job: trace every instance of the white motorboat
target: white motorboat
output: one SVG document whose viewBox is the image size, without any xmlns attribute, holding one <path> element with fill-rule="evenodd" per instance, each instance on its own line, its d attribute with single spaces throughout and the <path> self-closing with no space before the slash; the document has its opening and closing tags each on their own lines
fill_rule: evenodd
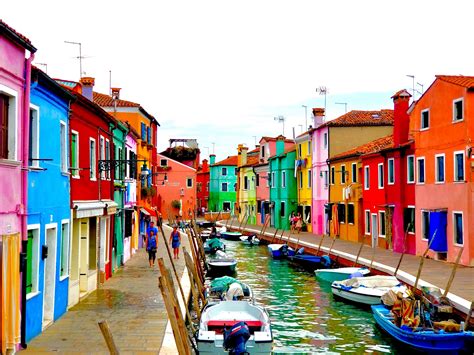
<svg viewBox="0 0 474 355">
<path fill-rule="evenodd" d="M 197 341 L 198 350 L 200 354 L 226 354 L 230 353 L 271 354 L 273 342 L 270 320 L 268 315 L 264 308 L 252 304 L 248 302 L 236 301 L 223 301 L 217 304 L 205 306 L 201 316 Z"/>
<path fill-rule="evenodd" d="M 251 235 L 247 236 L 240 236 L 240 240 L 245 244 L 248 245 L 259 245 L 260 243 L 260 239 L 258 239 L 256 235 Z"/>
<path fill-rule="evenodd" d="M 234 278 L 229 276 L 225 276 L 213 279 L 209 286 L 206 290 L 206 297 L 209 303 L 214 303 L 219 302 L 225 299 L 228 300 L 244 300 L 253 303 L 255 303 L 253 292 L 251 288 L 248 284 L 241 282 Z"/>
<path fill-rule="evenodd" d="M 329 282 L 331 283 L 335 281 L 341 281 L 349 278 L 353 275 L 365 276 L 371 273 L 369 269 L 365 267 L 342 267 L 344 268 L 324 269 L 319 269 L 315 270 L 315 275 L 318 280 Z"/>
<path fill-rule="evenodd" d="M 388 290 L 392 290 L 396 293 L 400 292 L 405 293 L 407 290 L 406 286 L 402 285 L 400 281 L 394 276 L 371 276 L 367 277 L 357 277 L 341 281 L 336 281 L 331 284 L 332 294 L 353 302 L 368 305 L 374 305 L 382 303 L 381 298 Z"/>
</svg>

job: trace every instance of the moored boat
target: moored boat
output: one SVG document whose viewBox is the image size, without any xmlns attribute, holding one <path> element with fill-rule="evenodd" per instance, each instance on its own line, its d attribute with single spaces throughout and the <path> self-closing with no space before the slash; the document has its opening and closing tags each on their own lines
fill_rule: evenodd
<svg viewBox="0 0 474 355">
<path fill-rule="evenodd" d="M 370 270 L 365 267 L 342 267 L 344 268 L 324 269 L 319 269 L 315 270 L 315 276 L 318 280 L 333 283 L 331 282 L 337 281 L 341 281 L 347 279 L 351 277 L 351 275 L 360 274 L 360 276 L 365 276 L 369 274 Z"/>
<path fill-rule="evenodd" d="M 313 255 L 304 253 L 304 248 L 299 248 L 294 256 L 289 256 L 290 261 L 309 271 L 313 271 L 317 269 L 324 268 L 329 268 L 334 263 L 328 255 L 320 256 Z"/>
<path fill-rule="evenodd" d="M 220 233 L 220 236 L 225 239 L 230 240 L 239 241 L 241 236 L 242 236 L 242 233 L 238 232 L 228 231 L 224 231 Z"/>
<path fill-rule="evenodd" d="M 217 251 L 217 257 L 212 259 L 208 259 L 207 263 L 208 267 L 208 271 L 209 275 L 214 276 L 232 275 L 235 274 L 236 267 L 237 263 L 236 259 L 228 257 L 225 253 L 221 251 Z"/>
<path fill-rule="evenodd" d="M 288 244 L 269 244 L 267 247 L 270 254 L 274 259 L 279 259 L 294 256 L 295 254 L 295 250 L 287 245 Z"/>
<path fill-rule="evenodd" d="M 235 278 L 228 276 L 224 276 L 222 277 L 216 278 L 211 281 L 209 288 L 206 289 L 206 297 L 209 303 L 215 303 L 225 299 L 232 300 L 236 297 L 238 298 L 240 296 L 236 289 L 235 285 L 238 284 L 240 287 L 242 293 L 241 296 L 241 300 L 243 300 L 254 303 L 254 299 L 253 292 L 250 286 L 247 284 L 239 281 Z"/>
<path fill-rule="evenodd" d="M 260 243 L 260 239 L 258 239 L 256 235 L 251 235 L 247 236 L 241 236 L 240 239 L 244 244 L 249 245 L 259 245 Z"/>
<path fill-rule="evenodd" d="M 202 312 L 197 339 L 198 350 L 200 354 L 226 354 L 231 353 L 268 354 L 272 353 L 273 336 L 272 336 L 270 320 L 268 315 L 264 308 L 246 302 L 238 301 L 223 301 L 216 304 L 206 306 Z"/>
<path fill-rule="evenodd" d="M 222 250 L 220 251 L 225 251 L 225 244 L 217 238 L 210 238 L 205 241 L 203 245 L 205 253 L 207 253 L 212 254 L 210 255 L 216 254 L 217 251 Z"/>
</svg>

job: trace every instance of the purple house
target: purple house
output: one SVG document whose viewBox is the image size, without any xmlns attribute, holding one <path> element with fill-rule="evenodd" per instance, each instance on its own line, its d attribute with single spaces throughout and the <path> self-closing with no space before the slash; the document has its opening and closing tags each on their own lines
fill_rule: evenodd
<svg viewBox="0 0 474 355">
<path fill-rule="evenodd" d="M 27 191 L 27 177 L 29 166 L 29 128 L 31 64 L 36 49 L 28 39 L 0 20 L 0 272 L 1 276 L 0 281 L 0 319 L 7 320 L 0 329 L 1 353 L 14 352 L 20 342 L 25 343 L 24 313 L 26 300 L 21 298 L 21 289 L 25 287 L 26 281 L 25 273 L 20 273 L 20 253 L 26 253 L 27 241 L 27 217 L 26 213 Z"/>
</svg>

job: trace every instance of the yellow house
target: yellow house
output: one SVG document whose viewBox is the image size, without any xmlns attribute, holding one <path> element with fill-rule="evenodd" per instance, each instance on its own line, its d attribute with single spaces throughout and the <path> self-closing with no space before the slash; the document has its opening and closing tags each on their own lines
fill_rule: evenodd
<svg viewBox="0 0 474 355">
<path fill-rule="evenodd" d="M 298 207 L 297 212 L 301 213 L 308 232 L 312 232 L 312 223 L 311 219 L 312 213 L 312 185 L 313 181 L 312 174 L 312 154 L 313 150 L 312 137 L 311 129 L 295 138 L 296 145 L 296 173 L 297 185 Z"/>
<path fill-rule="evenodd" d="M 259 148 L 251 151 L 246 147 L 239 143 L 238 150 L 238 163 L 237 167 L 238 171 L 237 180 L 237 211 L 240 221 L 244 223 L 248 221 L 249 224 L 256 224 L 257 207 L 256 196 L 256 175 L 254 171 L 254 165 L 258 163 L 259 153 L 260 152 Z"/>
</svg>

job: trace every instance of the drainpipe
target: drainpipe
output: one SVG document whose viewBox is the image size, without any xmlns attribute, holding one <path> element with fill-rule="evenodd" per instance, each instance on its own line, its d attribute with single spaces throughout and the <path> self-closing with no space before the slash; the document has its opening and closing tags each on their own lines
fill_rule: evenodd
<svg viewBox="0 0 474 355">
<path fill-rule="evenodd" d="M 28 157 L 29 151 L 27 143 L 23 141 L 21 152 L 21 158 L 22 162 L 21 167 L 21 185 L 22 193 L 21 201 L 22 207 L 20 211 L 21 215 L 21 225 L 22 247 L 20 264 L 22 273 L 21 274 L 21 325 L 21 339 L 20 344 L 22 348 L 27 348 L 26 339 L 26 272 L 27 240 L 27 215 L 26 211 L 28 186 Z M 31 53 L 25 64 L 25 87 L 23 101 L 23 113 L 22 117 L 23 137 L 26 136 L 25 132 L 29 132 L 29 112 L 30 96 L 31 74 L 31 64 L 34 59 L 34 53 Z"/>
</svg>

